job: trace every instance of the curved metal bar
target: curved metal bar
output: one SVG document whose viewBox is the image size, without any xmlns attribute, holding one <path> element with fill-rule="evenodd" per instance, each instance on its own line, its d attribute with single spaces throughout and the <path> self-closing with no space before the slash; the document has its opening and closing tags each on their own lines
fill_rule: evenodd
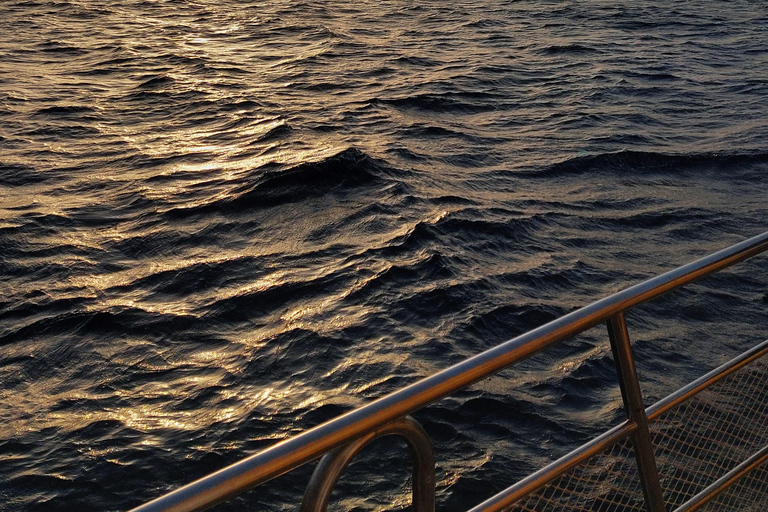
<svg viewBox="0 0 768 512">
<path fill-rule="evenodd" d="M 704 275 L 723 269 L 768 249 L 768 232 L 757 236 L 609 296 L 508 341 L 350 412 L 276 444 L 262 451 L 134 509 L 133 512 L 192 512 L 205 510 L 245 491 L 302 465 L 336 448 L 487 377 L 558 342 L 571 337 L 605 321 L 610 317 L 693 281 Z"/>
<path fill-rule="evenodd" d="M 433 451 L 428 436 L 420 424 L 410 416 L 406 416 L 323 456 L 313 473 L 304 495 L 300 512 L 325 512 L 333 489 L 343 471 L 356 455 L 369 443 L 379 438 L 390 435 L 396 435 L 404 438 L 407 443 L 413 467 L 413 512 L 435 512 L 435 465 Z"/>
</svg>

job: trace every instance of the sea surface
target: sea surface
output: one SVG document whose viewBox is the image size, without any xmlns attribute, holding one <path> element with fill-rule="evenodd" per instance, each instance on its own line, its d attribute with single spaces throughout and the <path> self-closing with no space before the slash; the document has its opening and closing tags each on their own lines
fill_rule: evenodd
<svg viewBox="0 0 768 512">
<path fill-rule="evenodd" d="M 764 1 L 543 1 L 133 0 L 3 0 L 0 4 L 0 509 L 7 511 L 118 511 L 130 508 L 604 296 L 768 229 L 768 4 Z M 623 412 L 605 328 L 597 328 L 416 414 L 434 441 L 438 470 L 438 511 L 457 512 L 469 508 L 621 420 Z M 646 402 L 650 403 L 766 338 L 767 259 L 758 257 L 632 312 L 628 319 Z M 385 443 L 364 453 L 341 481 L 335 501 L 344 511 L 398 511 L 408 504 L 408 463 L 402 445 Z M 217 510 L 295 511 L 312 468 L 307 467 L 260 487 Z"/>
</svg>

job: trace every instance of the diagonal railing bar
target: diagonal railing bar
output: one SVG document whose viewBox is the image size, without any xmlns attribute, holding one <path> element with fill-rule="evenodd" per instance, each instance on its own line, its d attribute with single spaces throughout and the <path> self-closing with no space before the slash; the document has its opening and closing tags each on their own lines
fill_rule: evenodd
<svg viewBox="0 0 768 512">
<path fill-rule="evenodd" d="M 740 464 L 714 482 L 706 488 L 676 509 L 674 512 L 693 512 L 699 509 L 740 478 L 757 467 L 768 459 L 768 446 L 766 446 L 749 457 Z"/>
<path fill-rule="evenodd" d="M 604 298 L 410 385 L 359 408 L 274 445 L 260 452 L 136 508 L 132 512 L 191 512 L 205 510 L 262 483 L 270 480 L 387 424 L 481 380 L 556 343 L 574 336 L 620 313 L 711 273 L 735 264 L 768 249 L 768 232 L 766 232 Z"/>
<path fill-rule="evenodd" d="M 768 353 L 768 339 L 733 359 L 725 363 L 652 405 L 646 411 L 649 421 L 653 421 L 661 416 L 666 412 L 689 399 L 700 392 Z"/>
<path fill-rule="evenodd" d="M 745 473 L 742 469 L 760 453 L 768 443 L 768 356 L 764 342 L 716 370 L 721 375 L 708 374 L 662 401 L 665 407 L 656 409 L 663 412 L 652 420 L 650 428 L 667 506 L 670 511 L 685 505 L 698 507 L 697 502 L 703 503 L 718 495 L 712 510 L 765 510 L 764 506 L 755 509 L 755 499 L 768 503 L 766 491 L 741 494 L 743 509 L 736 501 L 724 507 L 719 493 L 735 483 L 736 494 L 728 492 L 732 499 L 743 491 L 752 489 L 753 476 L 741 478 Z"/>
<path fill-rule="evenodd" d="M 554 480 L 580 464 L 608 448 L 619 441 L 631 435 L 638 426 L 628 420 L 620 424 L 541 469 L 469 510 L 468 512 L 500 512 L 530 493 Z"/>
</svg>

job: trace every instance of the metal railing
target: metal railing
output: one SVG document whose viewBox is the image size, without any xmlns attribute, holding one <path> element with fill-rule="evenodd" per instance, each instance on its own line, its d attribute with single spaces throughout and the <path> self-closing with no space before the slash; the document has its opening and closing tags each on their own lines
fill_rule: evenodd
<svg viewBox="0 0 768 512">
<path fill-rule="evenodd" d="M 132 512 L 193 512 L 209 508 L 339 448 L 322 463 L 339 473 L 363 445 L 382 434 L 407 435 L 414 427 L 403 424 L 405 416 L 555 344 L 606 321 L 627 417 L 625 422 L 472 509 L 470 512 L 562 510 L 666 511 L 667 505 L 681 511 L 696 510 L 710 502 L 720 491 L 768 459 L 768 446 L 762 447 L 720 470 L 716 479 L 696 477 L 696 464 L 721 463 L 706 442 L 707 431 L 696 433 L 697 439 L 686 439 L 685 419 L 666 419 L 701 394 L 731 378 L 733 373 L 768 352 L 768 341 L 746 353 L 647 409 L 644 408 L 624 315 L 627 310 L 701 277 L 768 250 L 767 232 L 611 295 L 334 419 L 274 445 L 258 453 L 134 509 Z M 316 472 L 308 493 L 314 498 L 305 498 L 304 510 L 323 510 L 305 502 L 324 500 L 338 475 L 328 479 Z M 418 459 L 425 450 L 418 434 L 409 443 L 421 475 L 430 464 Z M 431 498 L 414 498 L 417 512 L 434 511 L 434 477 L 432 473 Z M 714 414 L 712 432 L 722 433 L 718 421 L 727 421 Z M 707 415 L 693 407 L 699 421 Z M 768 410 L 752 412 L 768 419 Z M 737 492 L 754 492 L 754 486 L 747 486 Z M 685 446 L 682 456 L 674 447 Z M 318 486 L 326 490 L 315 496 Z M 764 439 L 768 445 L 768 424 Z M 764 405 L 768 408 L 768 389 Z"/>
</svg>

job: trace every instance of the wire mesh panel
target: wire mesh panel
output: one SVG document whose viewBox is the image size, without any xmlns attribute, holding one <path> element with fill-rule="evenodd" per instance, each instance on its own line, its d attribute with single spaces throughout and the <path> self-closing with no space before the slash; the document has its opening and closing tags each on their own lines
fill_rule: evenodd
<svg viewBox="0 0 768 512">
<path fill-rule="evenodd" d="M 737 481 L 730 487 L 704 506 L 701 510 L 707 512 L 729 512 L 733 511 L 746 512 L 765 512 L 768 508 L 768 467 L 764 463 Z"/>
<path fill-rule="evenodd" d="M 557 511 L 588 512 L 645 512 L 644 501 L 630 439 L 625 439 L 613 445 L 605 451 L 587 460 L 544 486 L 529 494 L 507 509 L 511 512 L 534 512 Z"/>
<path fill-rule="evenodd" d="M 768 444 L 768 375 L 763 359 L 754 362 L 722 380 L 662 415 L 650 424 L 650 430 L 665 500 L 669 510 L 673 510 L 712 483 L 731 469 Z M 735 507 L 741 511 L 748 510 L 740 504 Z"/>
<path fill-rule="evenodd" d="M 768 356 L 763 356 L 729 375 L 653 420 L 649 427 L 667 510 L 674 510 L 768 444 Z M 552 511 L 587 512 L 645 512 L 645 505 L 631 440 L 626 438 L 530 493 L 505 510 L 512 512 L 548 512 Z M 707 503 L 703 509 L 712 512 L 763 512 L 768 509 L 768 462 L 744 476 Z"/>
</svg>

